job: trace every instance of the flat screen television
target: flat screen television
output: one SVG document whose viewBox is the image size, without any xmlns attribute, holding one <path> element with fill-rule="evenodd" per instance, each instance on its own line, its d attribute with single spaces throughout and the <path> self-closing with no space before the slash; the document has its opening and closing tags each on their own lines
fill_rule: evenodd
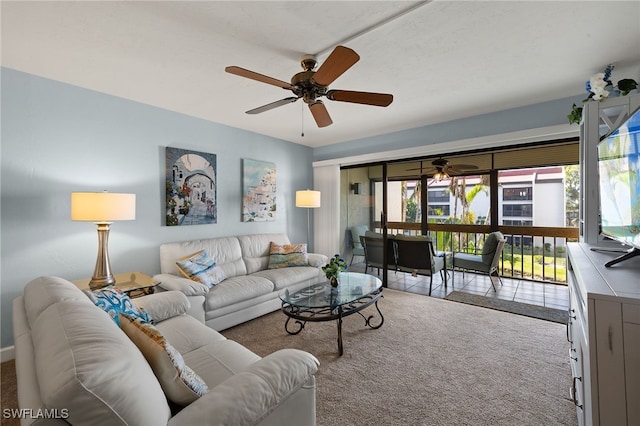
<svg viewBox="0 0 640 426">
<path fill-rule="evenodd" d="M 638 109 L 622 124 L 599 143 L 597 147 L 598 155 L 599 188 L 600 200 L 600 233 L 604 236 L 619 242 L 629 248 L 624 254 L 606 263 L 605 266 L 609 267 L 624 260 L 640 255 L 640 109 Z"/>
</svg>

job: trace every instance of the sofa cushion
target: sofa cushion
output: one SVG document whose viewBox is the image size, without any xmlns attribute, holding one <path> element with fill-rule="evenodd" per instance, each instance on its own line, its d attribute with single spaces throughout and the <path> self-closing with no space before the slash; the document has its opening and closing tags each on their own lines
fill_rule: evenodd
<svg viewBox="0 0 640 426">
<path fill-rule="evenodd" d="M 243 255 L 238 237 L 220 237 L 214 238 L 162 244 L 160 247 L 160 261 L 161 273 L 165 273 L 182 276 L 178 270 L 175 261 L 189 255 L 201 250 L 206 250 L 209 255 L 216 260 L 217 265 L 223 269 L 227 277 L 247 274 L 247 270 L 242 255 Z"/>
<path fill-rule="evenodd" d="M 133 301 L 137 306 L 147 312 L 156 324 L 170 318 L 184 314 L 188 311 L 191 306 L 189 300 L 185 294 L 179 291 L 166 291 L 135 298 Z"/>
<path fill-rule="evenodd" d="M 308 266 L 307 249 L 307 244 L 286 244 L 282 245 L 271 242 L 270 249 L 270 255 L 268 269 L 276 269 L 299 266 Z"/>
<path fill-rule="evenodd" d="M 206 384 L 191 368 L 186 365 L 182 356 L 166 339 L 159 330 L 150 324 L 140 322 L 142 320 L 123 314 L 120 320 L 122 329 L 140 350 L 148 362 L 155 374 L 168 399 L 179 405 L 186 406 L 208 392 L 208 388 Z"/>
<path fill-rule="evenodd" d="M 149 323 L 153 320 L 145 311 L 132 302 L 130 297 L 118 288 L 113 286 L 110 286 L 92 291 L 85 291 L 90 299 L 100 308 L 107 312 L 118 325 L 120 325 L 119 313 L 123 313 L 138 318 L 145 323 Z"/>
<path fill-rule="evenodd" d="M 254 276 L 264 277 L 273 283 L 275 290 L 283 289 L 295 284 L 298 284 L 307 281 L 311 284 L 316 283 L 320 273 L 319 269 L 312 267 L 289 267 L 291 268 L 272 269 L 256 272 Z"/>
<path fill-rule="evenodd" d="M 45 277 L 43 276 L 35 279 L 28 283 L 24 290 L 24 303 L 30 327 L 33 327 L 34 322 L 43 311 L 51 305 L 59 301 L 68 300 L 73 300 L 90 305 L 94 305 L 85 293 L 71 282 L 62 278 L 50 276 Z"/>
<path fill-rule="evenodd" d="M 205 295 L 205 311 L 210 311 L 227 306 L 273 292 L 274 288 L 274 283 L 263 277 L 255 275 L 245 275 L 243 276 L 238 276 L 227 279 L 215 287 Z"/>
<path fill-rule="evenodd" d="M 212 389 L 231 376 L 246 369 L 261 358 L 257 355 L 235 341 L 229 340 L 224 340 L 208 344 L 201 347 L 184 355 L 185 360 L 205 381 L 211 389 Z"/>
<path fill-rule="evenodd" d="M 270 250 L 271 242 L 282 245 L 291 243 L 286 234 L 271 233 L 269 234 L 256 234 L 239 236 L 237 237 L 241 247 L 243 259 L 247 269 L 245 274 L 252 274 L 257 271 L 264 270 L 268 268 L 270 257 Z"/>
<path fill-rule="evenodd" d="M 201 250 L 184 258 L 177 260 L 176 264 L 180 272 L 187 278 L 197 281 L 210 288 L 227 278 L 226 275 L 222 269 L 208 254 L 206 250 Z"/>
<path fill-rule="evenodd" d="M 67 409 L 69 417 L 67 421 L 71 424 L 104 425 L 121 425 L 166 424 L 171 415 L 165 396 L 153 372 L 141 353 L 107 314 L 92 304 L 73 300 L 57 302 L 44 310 L 34 323 L 32 329 L 35 357 L 35 366 L 42 400 L 48 409 Z"/>
<path fill-rule="evenodd" d="M 223 335 L 216 331 L 189 315 L 181 315 L 170 318 L 154 325 L 171 344 L 176 349 L 184 356 L 188 353 L 201 347 L 208 344 L 214 343 L 216 344 L 227 339 Z M 185 359 L 188 365 L 192 368 L 194 367 Z M 185 334 L 185 330 L 190 331 Z"/>
</svg>

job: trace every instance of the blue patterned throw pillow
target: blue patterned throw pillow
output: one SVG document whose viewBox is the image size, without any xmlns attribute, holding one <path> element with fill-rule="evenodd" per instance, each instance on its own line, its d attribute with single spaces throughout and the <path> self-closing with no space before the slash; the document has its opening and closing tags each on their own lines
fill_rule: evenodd
<svg viewBox="0 0 640 426">
<path fill-rule="evenodd" d="M 107 312 L 114 320 L 119 327 L 120 325 L 119 313 L 126 314 L 134 318 L 138 318 L 144 323 L 151 323 L 152 320 L 149 314 L 141 308 L 134 304 L 128 295 L 115 286 L 110 286 L 89 292 L 89 296 L 95 305 Z"/>
<path fill-rule="evenodd" d="M 202 250 L 175 262 L 178 268 L 185 277 L 198 282 L 210 288 L 227 278 L 221 267 L 217 266 L 216 262 L 211 258 L 205 250 Z"/>
</svg>

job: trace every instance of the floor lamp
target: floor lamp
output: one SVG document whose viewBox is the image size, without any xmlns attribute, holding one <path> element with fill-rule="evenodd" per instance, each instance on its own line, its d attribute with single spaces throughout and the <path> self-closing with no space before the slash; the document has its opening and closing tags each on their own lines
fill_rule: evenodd
<svg viewBox="0 0 640 426">
<path fill-rule="evenodd" d="M 98 235 L 98 254 L 94 272 L 89 284 L 90 289 L 100 288 L 116 283 L 111 270 L 108 250 L 108 239 L 110 227 L 113 221 L 130 220 L 135 220 L 135 194 L 113 193 L 104 192 L 100 193 L 84 192 L 73 192 L 71 196 L 71 219 L 75 221 L 88 221 L 93 222 L 97 225 Z"/>
<path fill-rule="evenodd" d="M 296 191 L 296 207 L 307 208 L 308 217 L 307 232 L 307 244 L 310 245 L 310 208 L 320 208 L 321 195 L 320 191 L 308 190 L 304 190 Z"/>
</svg>

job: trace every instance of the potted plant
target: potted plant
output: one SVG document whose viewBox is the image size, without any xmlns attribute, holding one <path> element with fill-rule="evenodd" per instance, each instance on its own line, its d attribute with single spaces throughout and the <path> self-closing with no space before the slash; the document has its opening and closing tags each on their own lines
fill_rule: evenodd
<svg viewBox="0 0 640 426">
<path fill-rule="evenodd" d="M 347 270 L 348 266 L 344 260 L 339 254 L 335 254 L 331 259 L 330 257 L 329 263 L 322 267 L 323 272 L 324 272 L 326 277 L 330 282 L 332 287 L 338 287 L 338 275 L 343 271 Z"/>
</svg>

